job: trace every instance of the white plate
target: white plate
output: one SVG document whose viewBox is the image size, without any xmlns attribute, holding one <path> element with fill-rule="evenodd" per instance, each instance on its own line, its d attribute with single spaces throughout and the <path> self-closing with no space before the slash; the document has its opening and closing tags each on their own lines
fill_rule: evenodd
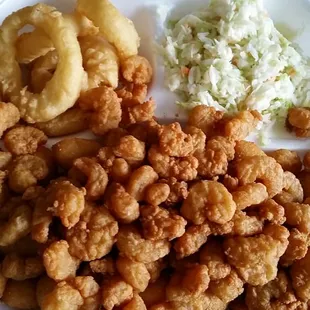
<svg viewBox="0 0 310 310">
<path fill-rule="evenodd" d="M 165 89 L 163 85 L 163 70 L 157 64 L 157 58 L 154 52 L 153 45 L 154 39 L 160 30 L 157 25 L 159 20 L 156 18 L 155 9 L 157 5 L 169 3 L 169 6 L 174 7 L 174 12 L 178 14 L 185 14 L 200 8 L 206 5 L 208 0 L 131 0 L 112 0 L 115 6 L 119 8 L 123 13 L 133 20 L 140 35 L 142 43 L 140 53 L 152 61 L 155 71 L 155 78 L 149 94 L 156 99 L 157 105 L 156 115 L 163 121 L 168 121 L 177 118 L 183 121 L 186 117 L 182 110 L 180 112 L 174 104 L 175 98 L 174 94 Z M 265 5 L 276 25 L 280 25 L 281 29 L 286 28 L 298 34 L 293 40 L 300 46 L 304 54 L 310 57 L 310 0 L 264 0 Z M 267 149 L 288 148 L 300 151 L 310 149 L 310 140 L 299 140 L 293 139 L 290 135 L 281 133 L 278 137 L 273 139 Z M 22 7 L 35 4 L 38 0 L 0 0 L 0 24 L 6 16 Z M 71 12 L 75 5 L 75 0 L 43 0 L 42 2 L 52 5 L 64 12 Z M 0 310 L 9 309 L 0 304 Z"/>
</svg>

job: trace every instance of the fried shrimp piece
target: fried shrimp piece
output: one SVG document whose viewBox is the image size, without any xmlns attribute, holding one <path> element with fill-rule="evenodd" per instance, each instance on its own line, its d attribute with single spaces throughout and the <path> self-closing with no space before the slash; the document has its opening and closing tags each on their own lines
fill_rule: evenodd
<svg viewBox="0 0 310 310">
<path fill-rule="evenodd" d="M 94 260 L 89 263 L 90 268 L 92 272 L 96 273 L 100 273 L 104 275 L 113 275 L 116 273 L 116 269 L 115 262 L 112 257 L 107 257 L 98 260 Z"/>
<path fill-rule="evenodd" d="M 168 266 L 167 260 L 164 258 L 162 258 L 158 260 L 153 262 L 147 263 L 145 265 L 150 275 L 150 278 L 149 283 L 153 283 L 159 279 L 162 271 Z"/>
<path fill-rule="evenodd" d="M 236 141 L 235 150 L 235 159 L 238 160 L 243 159 L 247 157 L 260 156 L 266 156 L 266 155 L 263 150 L 260 149 L 255 143 L 243 140 L 239 141 Z"/>
<path fill-rule="evenodd" d="M 0 226 L 0 246 L 6 246 L 11 245 L 15 243 L 20 239 L 24 237 L 30 233 L 31 229 L 32 211 L 31 207 L 25 204 L 22 204 L 17 207 L 10 213 L 9 218 L 5 221 L 1 221 Z"/>
<path fill-rule="evenodd" d="M 288 121 L 290 125 L 299 129 L 306 130 L 306 129 L 310 129 L 310 110 L 307 108 L 290 108 L 288 112 Z"/>
<path fill-rule="evenodd" d="M 259 216 L 262 220 L 266 220 L 272 223 L 282 225 L 286 220 L 285 213 L 285 209 L 280 205 L 272 199 L 268 199 L 261 204 L 259 206 Z"/>
<path fill-rule="evenodd" d="M 222 150 L 218 150 L 206 149 L 201 152 L 195 152 L 194 156 L 197 158 L 199 164 L 197 170 L 199 175 L 203 177 L 210 178 L 220 175 L 224 175 L 227 173 L 228 165 L 228 159 L 226 153 Z"/>
<path fill-rule="evenodd" d="M 91 200 L 96 200 L 103 196 L 107 186 L 108 182 L 108 176 L 106 172 L 101 165 L 94 160 L 86 157 L 82 157 L 74 161 L 74 166 L 80 170 L 84 174 L 87 176 L 87 182 L 85 186 L 87 192 L 86 197 Z"/>
<path fill-rule="evenodd" d="M 2 137 L 3 133 L 8 129 L 14 126 L 20 119 L 20 115 L 19 111 L 17 107 L 11 103 L 5 103 L 0 101 L 0 112 L 1 118 L 0 133 L 0 137 Z"/>
<path fill-rule="evenodd" d="M 178 182 L 176 178 L 170 178 L 166 179 L 160 179 L 159 182 L 168 185 L 170 189 L 170 192 L 168 197 L 165 202 L 166 205 L 171 206 L 172 206 L 182 201 L 187 198 L 188 194 L 188 187 L 187 183 L 183 181 L 179 182 Z"/>
<path fill-rule="evenodd" d="M 303 158 L 303 164 L 306 171 L 309 171 L 310 169 L 310 151 L 306 152 Z"/>
<path fill-rule="evenodd" d="M 268 153 L 268 156 L 273 157 L 282 167 L 284 171 L 288 171 L 292 173 L 296 174 L 300 172 L 302 167 L 302 163 L 300 158 L 297 153 L 297 152 L 284 149 L 280 149 L 273 152 Z"/>
<path fill-rule="evenodd" d="M 84 261 L 89 261 L 100 258 L 109 253 L 115 241 L 115 237 L 118 231 L 118 224 L 106 208 L 97 206 L 91 203 L 87 202 L 84 210 L 78 223 L 74 227 L 67 231 L 67 239 L 69 246 L 69 250 L 70 254 Z"/>
<path fill-rule="evenodd" d="M 36 128 L 29 126 L 19 126 L 9 130 L 4 137 L 4 142 L 5 146 L 12 154 L 17 155 L 32 154 L 36 152 L 37 148 L 41 145 L 45 144 L 47 141 L 47 136 L 40 130 Z"/>
<path fill-rule="evenodd" d="M 142 166 L 133 172 L 130 177 L 127 184 L 126 189 L 127 192 L 138 201 L 144 200 L 145 194 L 145 192 L 148 186 L 154 183 L 158 180 L 158 176 L 154 169 L 150 166 L 146 165 Z"/>
<path fill-rule="evenodd" d="M 122 74 L 125 80 L 132 83 L 137 84 L 146 84 L 150 83 L 152 78 L 153 72 L 152 68 L 148 60 L 144 57 L 137 55 L 128 58 L 121 63 L 121 68 Z"/>
<path fill-rule="evenodd" d="M 134 296 L 129 303 L 128 303 L 121 309 L 124 310 L 147 310 L 146 306 L 143 300 L 139 295 L 135 294 Z"/>
<path fill-rule="evenodd" d="M 215 108 L 206 106 L 207 105 L 200 105 L 195 107 L 190 111 L 188 119 L 188 125 L 190 126 L 194 126 L 202 130 L 206 135 L 208 137 L 212 136 L 214 134 L 214 130 L 217 123 L 223 118 L 224 112 L 220 111 L 217 111 Z"/>
<path fill-rule="evenodd" d="M 143 292 L 146 288 L 148 285 L 150 279 L 150 275 L 144 263 L 138 262 L 133 261 L 128 258 L 119 256 L 117 260 L 116 261 L 116 266 L 117 270 L 119 273 L 127 283 L 131 285 L 133 288 L 139 292 Z"/>
<path fill-rule="evenodd" d="M 204 224 L 200 225 L 193 225 L 188 227 L 185 232 L 182 236 L 178 238 L 174 244 L 174 250 L 176 251 L 177 255 L 177 259 L 181 259 L 185 257 L 189 256 L 199 251 L 200 247 L 207 241 L 208 237 L 211 233 L 211 232 L 210 228 L 208 224 Z"/>
<path fill-rule="evenodd" d="M 37 277 L 44 273 L 44 267 L 40 257 L 30 257 L 24 258 L 15 253 L 7 254 L 2 262 L 2 274 L 5 278 L 21 281 L 28 279 Z"/>
<path fill-rule="evenodd" d="M 279 271 L 276 278 L 268 283 L 262 286 L 248 286 L 246 292 L 246 304 L 250 310 L 292 309 L 298 309 L 302 310 L 304 308 L 301 308 L 302 304 L 295 296 L 289 280 L 287 276 L 284 271 Z"/>
<path fill-rule="evenodd" d="M 298 229 L 294 228 L 290 231 L 290 235 L 288 239 L 289 242 L 288 247 L 286 251 L 280 260 L 281 265 L 286 267 L 291 265 L 295 262 L 294 261 L 302 259 L 307 253 L 309 244 L 308 235 L 299 231 Z"/>
<path fill-rule="evenodd" d="M 122 255 L 127 257 L 132 260 L 139 262 L 145 263 L 149 263 L 157 260 L 165 256 L 169 253 L 170 247 L 170 243 L 166 240 L 150 240 L 144 239 L 135 226 L 131 224 L 121 226 L 119 232 L 117 236 L 117 246 L 121 254 Z"/>
<path fill-rule="evenodd" d="M 199 258 L 200 264 L 207 265 L 209 274 L 211 281 L 213 281 L 225 278 L 231 273 L 231 267 L 226 261 L 225 255 L 222 243 L 217 239 L 211 239 L 204 245 L 199 254 Z"/>
<path fill-rule="evenodd" d="M 305 233 L 308 234 L 310 233 L 310 205 L 308 204 L 292 203 L 285 203 L 284 206 L 286 219 L 286 223 L 296 228 L 300 231 Z"/>
<path fill-rule="evenodd" d="M 42 308 L 42 304 L 44 299 L 47 295 L 53 291 L 57 283 L 46 275 L 45 275 L 41 277 L 37 283 L 36 288 L 36 297 L 39 307 Z"/>
<path fill-rule="evenodd" d="M 288 244 L 289 231 L 285 227 L 277 225 L 269 224 L 260 235 L 252 237 L 235 237 L 226 239 L 223 244 L 225 253 L 230 264 L 234 266 L 245 282 L 246 282 L 252 285 L 263 285 L 274 279 L 277 274 L 277 267 L 280 257 L 283 255 L 287 248 Z"/>
<path fill-rule="evenodd" d="M 10 189 L 18 193 L 23 193 L 28 187 L 36 185 L 38 181 L 45 179 L 48 175 L 49 171 L 46 161 L 39 157 L 34 155 L 20 155 L 14 159 L 9 168 L 9 176 L 8 180 Z"/>
<path fill-rule="evenodd" d="M 119 60 L 116 53 L 115 48 L 106 41 L 103 36 L 99 35 L 91 35 L 79 37 L 79 41 L 83 58 L 83 67 L 87 73 L 88 79 L 88 89 L 90 89 L 104 85 L 114 88 L 118 87 Z"/>
<path fill-rule="evenodd" d="M 289 202 L 299 202 L 299 203 L 303 202 L 304 194 L 304 192 L 302 186 L 300 182 L 294 174 L 288 171 L 285 171 L 284 173 L 283 188 L 284 186 L 283 191 L 274 197 L 275 201 L 282 205 Z"/>
<path fill-rule="evenodd" d="M 227 138 L 220 136 L 216 136 L 207 141 L 206 148 L 210 150 L 217 151 L 222 151 L 226 154 L 228 161 L 232 161 L 230 160 L 234 159 L 235 153 L 235 148 L 236 142 Z"/>
<path fill-rule="evenodd" d="M 232 194 L 234 200 L 239 210 L 243 210 L 253 205 L 259 204 L 265 201 L 268 197 L 268 193 L 266 188 L 263 184 L 259 183 L 251 183 L 253 184 L 248 184 L 237 188 Z"/>
<path fill-rule="evenodd" d="M 236 210 L 236 205 L 233 200 L 232 196 L 224 186 L 220 183 L 213 181 L 200 181 L 191 187 L 188 196 L 183 203 L 181 209 L 181 214 L 188 220 L 192 222 L 197 225 L 203 224 L 207 220 L 219 224 L 223 224 L 231 220 Z"/>
<path fill-rule="evenodd" d="M 164 301 L 166 298 L 166 294 L 165 290 L 169 280 L 167 276 L 162 275 L 159 279 L 153 283 L 150 283 L 144 292 L 139 293 L 140 296 L 143 300 L 148 309 L 149 309 L 154 305 Z"/>
<path fill-rule="evenodd" d="M 0 170 L 5 170 L 8 166 L 12 159 L 12 154 L 10 152 L 0 151 Z"/>
<path fill-rule="evenodd" d="M 294 262 L 290 270 L 291 277 L 293 286 L 298 297 L 305 301 L 309 301 L 310 299 L 310 283 L 309 279 L 310 275 L 310 251 L 308 247 L 308 251 L 304 258 L 300 260 Z"/>
<path fill-rule="evenodd" d="M 96 156 L 101 147 L 101 146 L 97 141 L 88 139 L 76 138 L 65 138 L 52 146 L 52 151 L 57 163 L 62 167 L 66 169 L 70 169 L 72 167 L 75 160 L 82 157 L 89 157 Z"/>
<path fill-rule="evenodd" d="M 225 187 L 231 192 L 233 192 L 238 189 L 239 185 L 239 181 L 238 178 L 230 176 L 229 174 L 225 174 L 223 179 L 222 182 Z"/>
<path fill-rule="evenodd" d="M 121 120 L 122 114 L 120 101 L 121 101 L 113 90 L 114 89 L 104 86 L 88 90 L 81 95 L 78 101 L 79 105 L 82 110 L 89 111 L 93 112 L 90 117 L 90 123 L 89 125 L 92 132 L 97 135 L 103 135 L 111 129 L 118 127 Z"/>
<path fill-rule="evenodd" d="M 211 282 L 209 288 L 210 292 L 220 299 L 223 303 L 227 304 L 235 299 L 244 292 L 243 283 L 242 279 L 238 276 L 237 271 L 231 270 L 230 274 L 224 278 L 216 280 Z"/>
<path fill-rule="evenodd" d="M 198 162 L 197 158 L 192 155 L 180 158 L 170 157 L 166 155 L 161 152 L 159 146 L 153 145 L 150 149 L 148 153 L 148 159 L 151 164 L 153 168 L 158 174 L 161 178 L 174 178 L 180 181 L 190 181 L 195 179 L 197 175 Z"/>
<path fill-rule="evenodd" d="M 122 82 L 122 87 L 116 90 L 118 97 L 122 99 L 122 107 L 127 107 L 134 106 L 139 104 L 143 104 L 146 99 L 147 95 L 147 85 L 143 84 L 127 83 Z"/>
<path fill-rule="evenodd" d="M 206 144 L 206 136 L 202 130 L 196 127 L 192 126 L 186 126 L 184 130 L 185 133 L 190 135 L 192 137 L 193 149 L 194 153 L 196 151 L 201 151 L 205 148 Z"/>
<path fill-rule="evenodd" d="M 49 137 L 57 137 L 64 136 L 80 132 L 88 129 L 88 126 L 90 114 L 84 111 L 77 107 L 74 107 L 61 114 L 55 118 L 49 121 L 45 122 L 40 122 L 35 124 L 35 127 L 41 130 Z"/>
<path fill-rule="evenodd" d="M 69 181 L 64 180 L 62 181 L 53 181 L 47 189 L 45 194 L 47 203 L 48 204 L 47 211 L 52 213 L 51 214 L 60 218 L 63 225 L 69 229 L 73 227 L 79 220 L 81 214 L 84 209 L 85 203 L 85 199 L 84 197 L 86 193 L 85 189 L 80 189 L 75 186 Z"/>
<path fill-rule="evenodd" d="M 19 281 L 9 280 L 6 285 L 1 301 L 7 305 L 12 308 L 23 309 L 34 309 L 38 306 L 36 298 L 36 281 L 27 279 L 29 280 Z"/>
<path fill-rule="evenodd" d="M 198 264 L 196 264 L 180 272 L 175 272 L 172 276 L 166 289 L 166 299 L 169 301 L 190 302 L 193 298 L 197 297 L 208 289 L 210 280 L 207 266 Z"/>
<path fill-rule="evenodd" d="M 159 146 L 162 152 L 170 156 L 179 157 L 184 157 L 190 155 L 194 149 L 192 136 L 184 133 L 179 123 L 173 123 L 171 124 L 162 126 L 159 130 Z"/>
<path fill-rule="evenodd" d="M 163 203 L 167 200 L 170 194 L 170 188 L 168 184 L 162 183 L 154 183 L 154 184 L 149 185 L 145 193 L 145 199 L 149 204 L 154 206 L 158 206 Z"/>
<path fill-rule="evenodd" d="M 136 199 L 126 192 L 124 187 L 119 184 L 115 184 L 113 187 L 107 203 L 108 208 L 112 214 L 119 222 L 124 223 L 130 223 L 138 219 L 140 215 L 139 205 Z"/>
<path fill-rule="evenodd" d="M 68 242 L 64 240 L 54 242 L 46 248 L 43 254 L 43 258 L 44 266 L 49 277 L 56 281 L 66 280 L 67 278 L 74 277 L 80 262 L 78 259 L 70 255 Z"/>
<path fill-rule="evenodd" d="M 127 182 L 132 172 L 132 168 L 131 167 L 125 159 L 121 158 L 116 158 L 113 162 L 113 164 L 110 171 L 110 177 L 114 182 L 125 183 Z"/>
<path fill-rule="evenodd" d="M 105 280 L 102 286 L 102 290 L 101 301 L 102 304 L 106 310 L 111 310 L 115 308 L 113 307 L 121 306 L 126 303 L 130 301 L 133 297 L 133 287 L 122 279 L 122 278 L 118 276 L 114 276 Z"/>
<path fill-rule="evenodd" d="M 113 152 L 115 156 L 120 157 L 124 159 L 130 164 L 138 164 L 140 163 L 144 160 L 145 156 L 145 143 L 140 141 L 134 137 L 130 135 L 120 138 L 119 144 L 113 148 Z"/>
<path fill-rule="evenodd" d="M 141 221 L 143 229 L 143 235 L 145 239 L 152 240 L 158 240 L 167 239 L 170 241 L 174 239 L 182 236 L 185 232 L 185 228 L 187 221 L 183 217 L 173 213 L 163 208 L 157 206 L 150 205 L 141 207 Z"/>
<path fill-rule="evenodd" d="M 261 114 L 257 111 L 253 110 L 254 111 L 242 111 L 237 114 L 232 118 L 224 121 L 223 136 L 231 138 L 229 139 L 238 140 L 243 140 L 255 129 L 258 124 L 262 119 L 262 118 Z"/>
<path fill-rule="evenodd" d="M 241 186 L 246 184 L 253 183 L 257 181 L 265 185 L 270 198 L 274 197 L 274 196 L 282 191 L 284 174 L 282 167 L 272 158 L 267 156 L 266 156 L 255 156 L 251 157 L 242 159 L 236 163 L 236 175 L 239 180 Z"/>
<path fill-rule="evenodd" d="M 310 174 L 307 170 L 300 171 L 302 172 L 298 174 L 298 178 L 302 186 L 304 193 L 304 197 L 306 198 L 310 197 Z"/>
</svg>

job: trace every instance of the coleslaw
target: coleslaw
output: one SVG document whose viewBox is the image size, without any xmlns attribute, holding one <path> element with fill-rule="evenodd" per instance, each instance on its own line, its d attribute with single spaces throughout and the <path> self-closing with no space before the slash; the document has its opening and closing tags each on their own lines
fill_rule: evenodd
<svg viewBox="0 0 310 310">
<path fill-rule="evenodd" d="M 255 109 L 262 113 L 263 117 L 261 128 L 271 127 L 275 122 L 284 122 L 289 108 L 293 106 L 310 106 L 310 64 L 276 28 L 264 8 L 261 0 L 211 0 L 209 6 L 204 10 L 187 15 L 178 20 L 170 20 L 166 22 L 163 41 L 159 48 L 159 52 L 163 56 L 165 69 L 165 83 L 168 88 L 179 95 L 180 100 L 176 103 L 186 109 L 190 109 L 196 105 L 201 104 L 207 105 L 232 114 L 238 111 L 248 109 Z"/>
</svg>

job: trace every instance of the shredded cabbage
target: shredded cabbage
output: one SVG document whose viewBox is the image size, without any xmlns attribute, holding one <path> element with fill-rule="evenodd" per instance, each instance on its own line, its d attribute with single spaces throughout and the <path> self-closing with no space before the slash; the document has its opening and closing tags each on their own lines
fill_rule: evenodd
<svg viewBox="0 0 310 310">
<path fill-rule="evenodd" d="M 204 10 L 187 15 L 178 20 L 166 22 L 164 33 L 164 41 L 159 47 L 159 52 L 163 56 L 165 69 L 165 84 L 170 90 L 179 94 L 181 99 L 176 103 L 186 109 L 190 109 L 196 105 L 201 104 L 214 107 L 228 113 L 234 113 L 240 110 L 249 109 L 255 109 L 262 113 L 264 119 L 261 128 L 271 127 L 275 122 L 284 122 L 289 107 L 296 106 L 310 106 L 310 64 L 275 27 L 272 21 L 263 7 L 262 0 L 211 0 L 209 6 Z"/>
</svg>

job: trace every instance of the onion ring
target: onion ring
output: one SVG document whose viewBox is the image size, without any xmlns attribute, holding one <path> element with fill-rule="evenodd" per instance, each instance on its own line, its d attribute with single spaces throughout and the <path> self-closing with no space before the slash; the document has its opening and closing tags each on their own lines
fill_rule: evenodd
<svg viewBox="0 0 310 310">
<path fill-rule="evenodd" d="M 63 18 L 62 14 L 52 7 L 44 4 L 38 4 L 32 7 L 25 7 L 7 17 L 0 28 L 0 93 L 9 98 L 19 109 L 22 117 L 29 123 L 49 121 L 62 113 L 74 105 L 80 94 L 84 72 L 82 65 L 82 56 L 76 34 L 72 26 Z M 43 91 L 39 94 L 34 94 L 22 87 L 21 71 L 15 58 L 16 54 L 16 49 L 15 44 L 18 37 L 18 30 L 27 24 L 31 24 L 44 30 L 50 37 L 58 53 L 59 58 L 59 62 L 53 77 L 46 85 Z"/>
<path fill-rule="evenodd" d="M 109 43 L 113 44 L 117 50 L 120 58 L 122 60 L 138 54 L 138 50 L 140 43 L 140 39 L 133 22 L 121 14 L 118 9 L 113 6 L 108 0 L 92 0 L 91 2 L 88 0 L 78 0 L 76 10 L 87 17 L 94 22 L 95 25 L 98 26 L 100 31 Z"/>
<path fill-rule="evenodd" d="M 36 28 L 31 32 L 24 33 L 19 36 L 16 43 L 16 47 L 17 51 L 16 58 L 19 63 L 23 63 L 27 64 L 40 57 L 45 55 L 49 52 L 55 50 L 55 48 L 51 40 L 47 34 L 40 28 Z M 79 12 L 74 12 L 74 14 L 63 14 L 63 17 L 72 25 L 76 32 L 78 36 L 95 35 L 99 32 L 99 29 L 93 25 L 93 23 L 86 17 L 78 13 Z"/>
</svg>

